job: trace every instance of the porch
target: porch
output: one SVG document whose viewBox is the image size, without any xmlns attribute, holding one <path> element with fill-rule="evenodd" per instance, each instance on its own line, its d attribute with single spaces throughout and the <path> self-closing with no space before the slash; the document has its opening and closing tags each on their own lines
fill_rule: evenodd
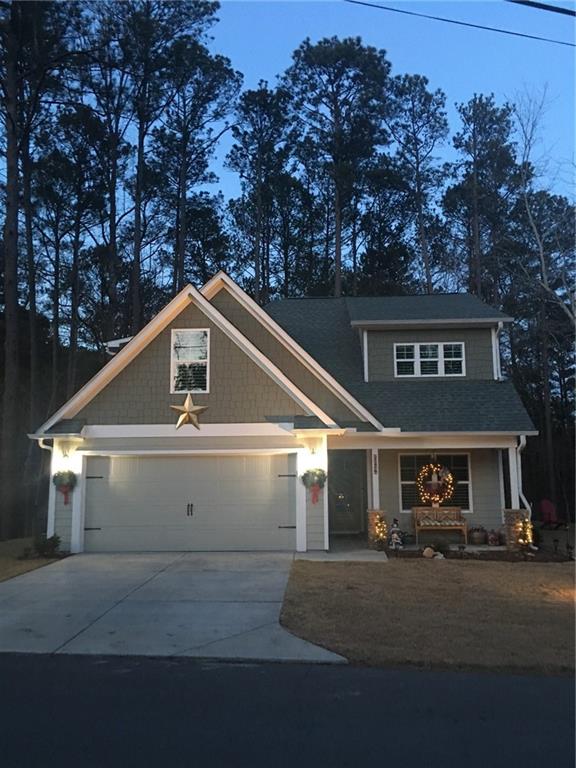
<svg viewBox="0 0 576 768">
<path fill-rule="evenodd" d="M 404 447 L 406 440 L 396 447 L 352 448 L 341 441 L 339 445 L 330 446 L 327 452 L 328 475 L 327 490 L 327 514 L 329 551 L 336 553 L 344 553 L 368 547 L 368 510 L 381 510 L 389 529 L 395 518 L 404 536 L 406 548 L 417 548 L 413 520 L 413 507 L 422 507 L 416 483 L 417 472 L 425 464 L 434 461 L 449 469 L 455 480 L 453 496 L 445 505 L 456 509 L 467 524 L 468 531 L 478 528 L 498 533 L 503 525 L 503 509 L 520 507 L 521 481 L 520 460 L 516 444 L 477 447 L 470 445 L 450 447 L 443 445 L 423 449 L 413 443 Z M 464 542 L 462 530 L 419 530 L 418 547 L 442 541 L 456 549 Z M 471 552 L 479 545 L 469 539 L 466 549 Z"/>
</svg>

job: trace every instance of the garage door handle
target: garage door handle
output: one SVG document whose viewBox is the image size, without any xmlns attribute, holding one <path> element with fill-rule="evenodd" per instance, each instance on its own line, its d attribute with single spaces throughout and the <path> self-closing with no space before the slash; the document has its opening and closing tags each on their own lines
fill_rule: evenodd
<svg viewBox="0 0 576 768">
<path fill-rule="evenodd" d="M 296 529 L 296 525 L 279 525 L 278 528 L 281 529 Z"/>
<path fill-rule="evenodd" d="M 193 503 L 188 503 L 187 506 L 187 513 L 186 511 L 187 516 L 193 516 Z"/>
</svg>

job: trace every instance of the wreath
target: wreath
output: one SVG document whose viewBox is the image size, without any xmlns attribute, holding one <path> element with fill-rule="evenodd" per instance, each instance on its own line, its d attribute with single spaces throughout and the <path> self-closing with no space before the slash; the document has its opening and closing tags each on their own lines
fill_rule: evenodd
<svg viewBox="0 0 576 768">
<path fill-rule="evenodd" d="M 317 503 L 320 489 L 324 487 L 327 479 L 327 473 L 322 469 L 312 469 L 306 471 L 302 476 L 302 481 L 306 488 L 311 490 L 311 499 L 313 504 Z"/>
<path fill-rule="evenodd" d="M 452 498 L 454 492 L 455 482 L 453 475 L 448 468 L 436 463 L 430 463 L 421 467 L 417 476 L 416 483 L 421 502 L 425 503 L 440 504 Z"/>
<path fill-rule="evenodd" d="M 72 471 L 66 470 L 68 471 L 60 471 L 55 473 L 53 477 L 53 482 L 59 492 L 61 492 L 64 496 L 64 505 L 68 504 L 69 500 L 69 494 L 75 486 L 77 481 L 76 475 Z"/>
</svg>

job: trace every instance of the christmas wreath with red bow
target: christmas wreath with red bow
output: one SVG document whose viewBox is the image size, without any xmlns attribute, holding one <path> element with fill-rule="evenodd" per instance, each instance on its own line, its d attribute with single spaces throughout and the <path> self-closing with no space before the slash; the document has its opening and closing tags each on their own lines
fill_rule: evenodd
<svg viewBox="0 0 576 768">
<path fill-rule="evenodd" d="M 439 464 L 432 462 L 421 467 L 416 479 L 416 484 L 420 499 L 424 503 L 440 504 L 452 498 L 454 492 L 455 482 L 453 475 L 448 468 Z"/>
<path fill-rule="evenodd" d="M 311 490 L 311 500 L 313 504 L 318 503 L 320 489 L 324 487 L 327 477 L 327 473 L 322 469 L 312 469 L 305 472 L 302 476 L 302 481 L 306 488 Z"/>
<path fill-rule="evenodd" d="M 69 493 L 72 491 L 76 484 L 76 475 L 71 471 L 59 471 L 54 474 L 53 478 L 53 482 L 59 492 L 64 495 L 64 503 L 66 506 L 69 502 Z"/>
</svg>

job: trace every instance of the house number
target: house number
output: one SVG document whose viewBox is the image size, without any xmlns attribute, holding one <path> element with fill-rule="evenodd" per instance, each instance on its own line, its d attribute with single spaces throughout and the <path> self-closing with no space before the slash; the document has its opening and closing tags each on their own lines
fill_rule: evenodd
<svg viewBox="0 0 576 768">
<path fill-rule="evenodd" d="M 373 458 L 373 474 L 376 475 L 378 474 L 378 455 L 379 454 L 375 453 L 372 458 Z"/>
<path fill-rule="evenodd" d="M 186 516 L 193 516 L 193 503 L 188 503 L 187 506 Z"/>
</svg>

